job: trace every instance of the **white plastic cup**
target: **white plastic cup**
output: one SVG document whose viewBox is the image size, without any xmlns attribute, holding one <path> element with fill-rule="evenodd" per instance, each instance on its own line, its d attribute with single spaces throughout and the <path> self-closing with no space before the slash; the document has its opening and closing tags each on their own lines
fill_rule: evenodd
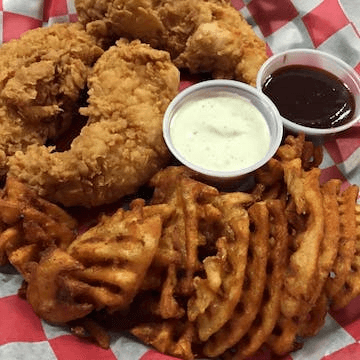
<svg viewBox="0 0 360 360">
<path fill-rule="evenodd" d="M 294 133 L 304 132 L 306 135 L 314 136 L 334 134 L 350 128 L 360 120 L 360 77 L 354 69 L 342 60 L 330 54 L 318 50 L 308 49 L 292 49 L 272 56 L 264 63 L 258 72 L 256 86 L 259 91 L 261 91 L 266 80 L 273 72 L 283 67 L 291 65 L 304 65 L 319 68 L 333 74 L 345 84 L 353 95 L 355 100 L 355 110 L 352 119 L 348 122 L 340 126 L 326 129 L 314 128 L 303 126 L 281 116 L 285 128 Z"/>
<path fill-rule="evenodd" d="M 169 105 L 165 113 L 163 121 L 163 137 L 170 151 L 174 156 L 180 162 L 197 173 L 203 178 L 219 184 L 231 183 L 233 181 L 243 178 L 262 166 L 275 154 L 281 142 L 283 134 L 283 127 L 278 110 L 269 98 L 252 86 L 233 80 L 207 80 L 191 86 L 179 93 L 172 101 Z M 192 163 L 183 156 L 173 144 L 170 133 L 173 118 L 178 110 L 188 101 L 198 97 L 213 95 L 217 93 L 228 92 L 239 95 L 248 101 L 260 111 L 264 118 L 267 124 L 270 136 L 270 143 L 265 156 L 260 160 L 250 166 L 232 171 L 219 171 L 207 169 Z"/>
</svg>

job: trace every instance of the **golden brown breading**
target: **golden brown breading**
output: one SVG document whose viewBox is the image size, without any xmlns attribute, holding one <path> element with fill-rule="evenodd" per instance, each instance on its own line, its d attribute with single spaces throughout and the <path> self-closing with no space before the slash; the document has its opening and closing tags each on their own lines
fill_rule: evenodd
<svg viewBox="0 0 360 360">
<path fill-rule="evenodd" d="M 0 175 L 6 173 L 6 158 L 14 154 L 18 150 L 25 150 L 29 144 L 44 144 L 47 139 L 54 139 L 69 127 L 72 120 L 74 107 L 78 100 L 80 92 L 85 87 L 88 71 L 97 58 L 102 54 L 103 50 L 95 44 L 95 40 L 85 32 L 83 26 L 79 23 L 72 24 L 56 24 L 52 26 L 31 30 L 22 35 L 20 39 L 13 40 L 2 45 L 0 49 L 0 129 L 2 136 L 0 143 Z"/>
<path fill-rule="evenodd" d="M 0 97 L 1 103 L 16 111 L 27 122 L 47 122 L 64 111 L 63 107 L 69 102 L 77 101 L 80 91 L 85 86 L 89 68 L 103 52 L 95 43 L 94 39 L 85 32 L 83 26 L 79 23 L 64 23 L 31 30 L 25 33 L 20 39 L 16 39 L 2 45 L 0 52 Z"/>
<path fill-rule="evenodd" d="M 135 0 L 130 1 L 120 0 L 76 0 L 75 3 L 80 21 L 85 24 L 88 32 L 95 35 L 103 41 L 124 36 L 133 39 L 138 38 L 156 48 L 162 49 L 170 52 L 172 59 L 179 68 L 188 68 L 192 73 L 205 72 L 211 72 L 215 78 L 235 78 L 255 86 L 256 75 L 260 67 L 267 57 L 265 43 L 256 34 L 241 14 L 226 0 Z"/>
<path fill-rule="evenodd" d="M 95 65 L 88 81 L 89 91 L 89 106 L 81 110 L 83 114 L 89 116 L 88 124 L 74 140 L 69 151 L 53 153 L 51 148 L 30 146 L 25 153 L 19 152 L 9 160 L 10 168 L 9 173 L 32 186 L 42 196 L 68 206 L 77 205 L 94 206 L 115 201 L 123 196 L 134 192 L 161 168 L 169 160 L 169 154 L 162 136 L 162 118 L 168 104 L 177 93 L 179 84 L 179 72 L 171 62 L 168 52 L 154 50 L 149 46 L 136 41 L 129 44 L 126 40 L 121 40 L 101 57 Z"/>
</svg>

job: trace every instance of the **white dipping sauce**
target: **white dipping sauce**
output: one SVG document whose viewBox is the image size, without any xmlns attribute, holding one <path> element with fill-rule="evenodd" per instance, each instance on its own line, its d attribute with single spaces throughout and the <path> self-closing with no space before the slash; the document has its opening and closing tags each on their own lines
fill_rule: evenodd
<svg viewBox="0 0 360 360">
<path fill-rule="evenodd" d="M 239 95 L 223 92 L 207 97 L 197 97 L 183 104 L 176 112 L 171 121 L 170 136 L 174 146 L 187 161 L 194 164 L 210 170 L 225 171 L 233 171 L 248 167 L 254 164 L 265 156 L 269 148 L 270 142 L 269 130 L 265 119 L 261 112 L 249 101 Z"/>
</svg>

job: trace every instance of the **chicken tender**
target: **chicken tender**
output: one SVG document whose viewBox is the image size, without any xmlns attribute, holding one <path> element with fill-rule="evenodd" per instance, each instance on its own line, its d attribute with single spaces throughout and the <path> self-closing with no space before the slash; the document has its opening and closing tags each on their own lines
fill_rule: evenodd
<svg viewBox="0 0 360 360">
<path fill-rule="evenodd" d="M 19 39 L 13 40 L 2 45 L 0 49 L 0 131 L 2 135 L 0 143 L 0 175 L 4 175 L 7 170 L 7 158 L 19 150 L 25 151 L 29 144 L 44 144 L 47 140 L 56 138 L 70 126 L 80 93 L 85 88 L 88 71 L 103 51 L 95 42 L 94 38 L 87 34 L 80 23 L 60 24 L 28 31 Z"/>
<path fill-rule="evenodd" d="M 216 78 L 234 78 L 255 86 L 257 72 L 262 64 L 267 59 L 265 42 L 259 38 L 245 19 L 227 0 L 134 0 L 130 1 L 118 0 L 74 0 L 81 23 L 85 24 L 88 32 L 95 35 L 104 42 L 123 36 L 134 39 L 138 38 L 156 48 L 169 51 L 174 62 L 180 69 L 184 68 L 193 73 L 210 72 Z"/>
<path fill-rule="evenodd" d="M 79 136 L 72 142 L 70 150 L 63 152 L 53 152 L 51 147 L 34 145 L 28 147 L 27 152 L 17 152 L 9 161 L 10 169 L 8 173 L 33 187 L 41 196 L 66 206 L 85 206 L 90 207 L 113 202 L 126 195 L 134 192 L 151 178 L 169 159 L 169 153 L 162 136 L 162 117 L 169 103 L 178 92 L 179 82 L 179 71 L 172 63 L 167 52 L 152 49 L 149 45 L 135 41 L 130 43 L 126 40 L 119 40 L 117 44 L 105 52 L 95 65 L 88 80 L 89 94 L 89 106 L 81 109 L 81 113 L 89 117 L 87 125 L 83 127 Z"/>
</svg>

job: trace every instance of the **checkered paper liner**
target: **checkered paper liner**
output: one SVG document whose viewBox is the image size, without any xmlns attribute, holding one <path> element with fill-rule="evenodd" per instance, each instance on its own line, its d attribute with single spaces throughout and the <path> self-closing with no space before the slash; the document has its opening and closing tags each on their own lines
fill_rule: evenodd
<svg viewBox="0 0 360 360">
<path fill-rule="evenodd" d="M 360 8 L 360 0 L 232 0 L 233 5 L 243 14 L 259 36 L 266 40 L 269 55 L 291 48 L 315 48 L 336 55 L 346 62 L 360 73 L 360 34 L 359 30 Z M 17 296 L 22 279 L 11 266 L 0 267 L 0 359 L 49 360 L 55 359 L 62 360 L 168 360 L 174 358 L 160 354 L 139 342 L 128 334 L 112 334 L 111 348 L 106 350 L 71 335 L 68 329 L 47 324 L 36 316 L 28 303 Z M 360 298 L 356 298 L 344 309 L 328 314 L 324 327 L 316 337 L 307 340 L 303 348 L 283 358 L 297 360 L 343 360 L 360 358 Z M 74 0 L 0 0 L 0 42 L 5 42 L 18 37 L 26 30 L 59 22 L 77 21 Z M 345 187 L 351 184 L 360 184 L 360 124 L 347 131 L 327 140 L 324 144 L 324 160 L 321 166 L 323 181 L 332 178 L 341 178 Z M 270 354 L 262 353 L 256 359 L 270 360 Z M 182 81 L 182 87 L 189 85 L 189 81 Z"/>
</svg>

